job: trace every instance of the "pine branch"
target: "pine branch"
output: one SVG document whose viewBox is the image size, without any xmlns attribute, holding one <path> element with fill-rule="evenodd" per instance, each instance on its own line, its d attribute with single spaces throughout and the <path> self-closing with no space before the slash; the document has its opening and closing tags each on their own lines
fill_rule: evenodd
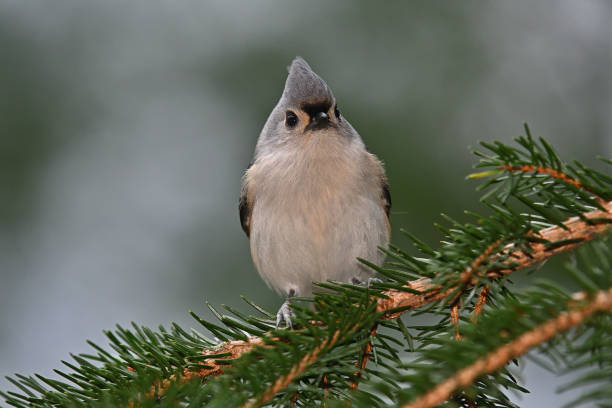
<svg viewBox="0 0 612 408">
<path fill-rule="evenodd" d="M 502 253 L 512 252 L 513 266 L 500 270 L 488 271 L 484 274 L 491 280 L 537 264 L 562 251 L 566 251 L 594 238 L 612 227 L 612 201 L 602 204 L 606 211 L 597 210 L 587 213 L 582 217 L 572 217 L 563 223 L 563 227 L 557 226 L 546 228 L 533 235 L 543 241 L 533 244 L 531 252 L 521 251 L 511 252 L 513 245 L 506 246 Z M 455 291 L 456 287 L 443 290 L 429 278 L 421 278 L 408 283 L 406 289 L 392 289 L 382 292 L 383 296 L 378 301 L 378 310 L 382 319 L 387 320 L 393 319 L 410 310 L 422 307 L 445 298 Z M 234 341 L 222 344 L 218 349 L 203 352 L 230 353 L 228 357 L 234 359 L 262 344 L 261 339 L 257 338 L 250 338 L 245 341 Z M 480 256 L 474 264 L 461 274 L 461 282 L 466 281 L 468 287 L 474 283 L 471 278 L 471 271 L 484 260 Z M 219 364 L 212 361 L 207 361 L 213 368 L 201 372 L 202 376 L 217 375 L 223 372 L 224 364 Z M 488 247 L 483 254 L 490 256 L 492 252 Z M 597 219 L 598 223 L 592 223 L 588 221 Z"/>
<path fill-rule="evenodd" d="M 569 311 L 549 320 L 533 329 L 525 333 L 515 340 L 493 351 L 485 357 L 476 361 L 413 402 L 402 406 L 404 408 L 428 408 L 433 407 L 449 399 L 453 392 L 459 388 L 467 386 L 473 383 L 475 379 L 483 374 L 491 373 L 506 365 L 510 361 L 522 355 L 535 346 L 549 340 L 556 335 L 578 325 L 597 312 L 612 310 L 612 286 L 607 290 L 598 292 L 591 298 L 586 292 L 579 292 L 572 296 L 574 300 L 590 299 L 586 305 Z"/>
<path fill-rule="evenodd" d="M 511 253 L 513 266 L 502 269 L 487 271 L 483 274 L 491 280 L 537 264 L 560 252 L 567 251 L 602 234 L 612 226 L 612 201 L 603 204 L 605 211 L 597 210 L 587 213 L 580 217 L 572 217 L 559 226 L 546 228 L 533 235 L 541 241 L 533 244 L 529 252 L 524 250 L 513 251 L 516 245 L 510 244 L 504 248 L 499 257 Z M 408 283 L 410 292 L 399 290 L 389 290 L 383 293 L 388 297 L 379 301 L 379 312 L 384 313 L 384 319 L 393 319 L 408 310 L 418 308 L 445 298 L 455 291 L 455 286 L 444 290 L 434 284 L 430 278 L 422 278 Z M 471 284 L 477 283 L 466 270 L 462 274 L 464 280 L 467 275 Z M 598 223 L 594 224 L 588 220 L 597 220 Z"/>
<path fill-rule="evenodd" d="M 526 333 L 535 331 L 545 323 L 571 311 L 584 307 L 601 291 L 612 291 L 612 250 L 610 244 L 612 236 L 608 235 L 578 249 L 566 266 L 575 283 L 583 288 L 584 295 L 569 295 L 551 283 L 543 282 L 518 295 L 501 298 L 495 305 L 484 310 L 476 324 L 465 318 L 461 325 L 462 341 L 453 340 L 454 328 L 447 324 L 432 334 L 420 339 L 421 344 L 416 352 L 417 358 L 411 362 L 400 363 L 401 375 L 394 374 L 394 384 L 379 383 L 376 388 L 400 406 L 416 401 L 451 378 L 457 378 L 460 372 L 478 361 L 483 361 L 497 350 L 520 338 Z M 610 403 L 609 380 L 605 373 L 612 373 L 612 356 L 610 352 L 612 333 L 612 314 L 607 311 L 580 321 L 580 326 L 565 335 L 558 331 L 545 346 L 539 347 L 539 355 L 544 355 L 557 366 L 564 365 L 570 370 L 575 361 L 583 368 L 590 365 L 591 371 L 581 379 L 583 387 L 586 382 L 600 381 L 598 387 L 582 397 L 581 402 L 598 397 Z M 504 388 L 526 392 L 517 384 L 508 367 L 503 365 L 487 374 L 482 372 L 470 383 L 462 386 L 449 395 L 448 402 L 441 405 L 450 407 L 475 405 L 489 407 L 515 407 L 503 393 Z M 364 399 L 355 398 L 362 404 Z"/>
<path fill-rule="evenodd" d="M 529 236 L 530 240 L 538 239 L 526 250 L 516 250 L 514 244 L 507 245 L 498 253 L 494 257 L 500 259 L 511 256 L 512 264 L 504 268 L 485 271 L 484 275 L 489 279 L 495 279 L 518 270 L 524 269 L 539 263 L 558 253 L 570 250 L 583 243 L 591 240 L 606 231 L 612 224 L 612 201 L 600 204 L 604 210 L 594 210 L 576 217 L 572 217 L 560 225 L 543 229 Z M 387 320 L 395 318 L 405 312 L 448 297 L 455 292 L 455 298 L 465 289 L 478 283 L 478 279 L 473 278 L 474 271 L 490 256 L 499 245 L 499 239 L 484 250 L 467 269 L 460 274 L 459 284 L 445 290 L 428 278 L 423 278 L 409 282 L 403 289 L 392 289 L 382 292 L 382 296 L 378 301 L 378 310 L 382 319 Z M 241 344 L 243 352 L 250 349 Z M 487 264 L 495 264 L 491 261 Z"/>
</svg>

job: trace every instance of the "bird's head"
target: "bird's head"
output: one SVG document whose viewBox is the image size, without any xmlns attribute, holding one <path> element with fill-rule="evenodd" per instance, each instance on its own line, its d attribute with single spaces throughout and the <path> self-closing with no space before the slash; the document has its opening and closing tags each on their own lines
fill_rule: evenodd
<svg viewBox="0 0 612 408">
<path fill-rule="evenodd" d="M 289 73 L 279 106 L 284 112 L 286 129 L 295 134 L 325 130 L 331 127 L 336 129 L 341 119 L 335 99 L 331 90 L 322 78 L 317 75 L 301 57 L 296 57 L 289 67 Z"/>
<path fill-rule="evenodd" d="M 331 90 L 322 78 L 315 73 L 304 59 L 300 57 L 296 57 L 288 68 L 289 72 L 281 98 L 268 119 L 261 134 L 256 151 L 256 155 L 272 151 L 282 145 L 293 145 L 313 136 L 327 140 L 342 140 L 349 141 L 361 138 L 339 112 L 336 100 Z"/>
</svg>

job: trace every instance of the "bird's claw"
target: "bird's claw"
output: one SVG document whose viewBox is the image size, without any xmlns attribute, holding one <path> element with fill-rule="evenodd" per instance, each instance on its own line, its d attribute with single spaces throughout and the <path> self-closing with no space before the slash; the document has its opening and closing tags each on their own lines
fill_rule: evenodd
<svg viewBox="0 0 612 408">
<path fill-rule="evenodd" d="M 368 278 L 367 282 L 367 286 L 370 287 L 372 283 L 383 283 L 383 280 L 380 279 L 375 277 L 370 277 L 372 278 Z"/>
<path fill-rule="evenodd" d="M 281 322 L 285 322 L 287 327 L 292 328 L 292 324 L 291 317 L 295 317 L 295 313 L 292 311 L 289 300 L 286 300 L 282 305 L 277 313 L 276 324 L 276 328 L 279 328 Z"/>
<path fill-rule="evenodd" d="M 366 280 L 368 281 L 362 281 L 356 277 L 352 278 L 352 283 L 356 285 L 370 287 L 372 283 L 382 283 L 384 282 L 380 279 L 375 277 L 371 277 Z"/>
</svg>

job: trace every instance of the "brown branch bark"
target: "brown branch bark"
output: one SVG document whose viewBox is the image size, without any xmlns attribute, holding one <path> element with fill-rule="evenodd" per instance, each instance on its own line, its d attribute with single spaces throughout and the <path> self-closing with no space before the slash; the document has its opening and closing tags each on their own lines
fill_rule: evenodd
<svg viewBox="0 0 612 408">
<path fill-rule="evenodd" d="M 190 371 L 186 370 L 183 377 L 192 377 L 196 375 L 200 377 L 216 376 L 223 373 L 223 365 L 217 363 L 216 360 L 231 359 L 235 359 L 239 357 L 243 354 L 250 351 L 257 346 L 263 346 L 264 344 L 263 340 L 257 337 L 253 337 L 246 341 L 238 340 L 225 342 L 215 349 L 209 350 L 203 350 L 202 353 L 204 356 L 209 355 L 215 355 L 229 353 L 227 356 L 220 358 L 213 358 L 204 360 L 202 364 L 213 368 L 204 368 L 197 371 Z"/>
<path fill-rule="evenodd" d="M 560 332 L 566 331 L 582 322 L 597 312 L 612 310 L 612 287 L 607 290 L 598 292 L 593 296 L 592 300 L 582 307 L 563 313 L 556 317 L 551 319 L 522 335 L 515 340 L 501 347 L 456 373 L 454 376 L 444 381 L 416 400 L 403 406 L 403 408 L 428 408 L 433 407 L 449 399 L 457 389 L 471 385 L 479 376 L 496 371 L 513 359 L 524 354 L 530 349 L 550 339 Z M 582 292 L 574 295 L 574 298 L 587 298 L 586 294 Z"/>
</svg>

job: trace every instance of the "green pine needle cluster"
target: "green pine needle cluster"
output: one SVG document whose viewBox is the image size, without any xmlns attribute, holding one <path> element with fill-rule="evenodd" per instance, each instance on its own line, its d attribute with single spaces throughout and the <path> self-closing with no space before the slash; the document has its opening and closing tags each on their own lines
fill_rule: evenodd
<svg viewBox="0 0 612 408">
<path fill-rule="evenodd" d="M 408 341 L 396 344 L 409 358 L 397 359 L 393 367 L 394 376 L 389 376 L 383 381 L 376 381 L 374 386 L 377 392 L 386 396 L 393 402 L 389 406 L 410 402 L 469 365 L 545 322 L 577 306 L 569 294 L 562 290 L 553 282 L 540 280 L 527 291 L 514 295 L 497 296 L 494 306 L 485 310 L 475 323 L 466 318 L 462 319 L 459 328 L 462 338 L 459 342 L 454 338 L 455 328 L 449 325 L 447 310 L 442 311 L 438 325 L 424 326 L 390 327 L 399 333 L 408 332 L 415 347 L 406 347 Z M 571 384 L 560 388 L 565 389 L 589 383 L 595 386 L 591 391 L 591 397 L 606 397 L 609 404 L 612 394 L 610 387 L 612 364 L 611 342 L 612 336 L 612 314 L 601 314 L 584 323 L 578 330 L 558 334 L 554 340 L 543 345 L 533 357 L 538 364 L 554 372 L 577 368 L 591 368 L 589 372 Z M 573 277 L 577 288 L 590 294 L 612 287 L 612 254 L 610 237 L 585 245 L 576 251 L 576 259 L 566 265 L 566 269 Z M 469 406 L 469 402 L 479 407 L 515 407 L 508 397 L 507 391 L 529 392 L 512 375 L 510 366 L 483 376 L 444 405 L 450 407 Z M 357 406 L 365 406 L 366 397 L 359 397 Z M 577 401 L 572 401 L 567 406 L 576 406 Z"/>
<path fill-rule="evenodd" d="M 313 406 L 344 407 L 349 402 L 358 407 L 407 406 L 459 372 L 548 321 L 592 300 L 592 295 L 612 288 L 612 250 L 608 233 L 556 241 L 544 241 L 538 233 L 547 227 L 567 228 L 563 222 L 573 216 L 594 227 L 612 225 L 611 216 L 587 217 L 587 213 L 606 211 L 612 196 L 612 177 L 577 162 L 565 163 L 544 139 L 535 140 L 526 126 L 526 134 L 512 146 L 501 143 L 481 144 L 485 151 L 476 151 L 481 171 L 467 177 L 486 180 L 480 188 L 486 214 L 466 213 L 474 222 L 464 224 L 444 215 L 445 225 L 435 224 L 444 236 L 439 248 L 433 248 L 409 233 L 418 254 L 395 246 L 383 249 L 389 256 L 384 268 L 365 263 L 376 269 L 384 281 L 365 287 L 336 282 L 320 283 L 321 293 L 296 305 L 295 330 L 274 329 L 274 315 L 246 298 L 254 314 L 246 314 L 226 305 L 223 311 L 208 305 L 218 321 L 211 322 L 191 313 L 207 335 L 177 326 L 152 330 L 135 324 L 129 329 L 119 327 L 106 333 L 110 344 L 104 348 L 90 342 L 91 353 L 75 355 L 53 379 L 38 375 L 9 377 L 15 389 L 0 392 L 6 403 L 15 407 L 200 407 Z M 567 332 L 561 331 L 526 356 L 550 369 L 567 371 L 582 370 L 576 381 L 560 386 L 560 391 L 575 388 L 586 390 L 583 396 L 568 405 L 595 401 L 610 407 L 612 396 L 609 380 L 612 376 L 612 318 L 609 310 L 595 313 Z M 480 373 L 475 380 L 446 397 L 441 407 L 514 407 L 507 392 L 528 392 L 514 376 L 511 363 L 491 372 Z M 567 253 L 569 257 L 564 272 L 586 296 L 577 301 L 552 282 L 539 281 L 521 292 L 511 287 L 511 272 L 540 265 L 521 262 L 519 255 L 538 259 L 533 246 L 539 244 L 549 255 Z M 420 295 L 409 284 L 416 279 L 426 279 L 441 296 L 416 308 L 407 306 L 381 311 L 380 302 L 393 294 Z M 257 343 L 250 352 L 235 356 L 224 347 L 230 342 Z M 483 313 L 474 312 L 484 287 L 488 292 Z M 452 324 L 448 305 L 457 306 L 460 324 Z M 356 367 L 368 356 L 369 361 L 363 373 Z M 390 312 L 403 313 L 400 317 L 388 319 Z M 363 356 L 368 344 L 372 345 L 371 355 Z"/>
</svg>

